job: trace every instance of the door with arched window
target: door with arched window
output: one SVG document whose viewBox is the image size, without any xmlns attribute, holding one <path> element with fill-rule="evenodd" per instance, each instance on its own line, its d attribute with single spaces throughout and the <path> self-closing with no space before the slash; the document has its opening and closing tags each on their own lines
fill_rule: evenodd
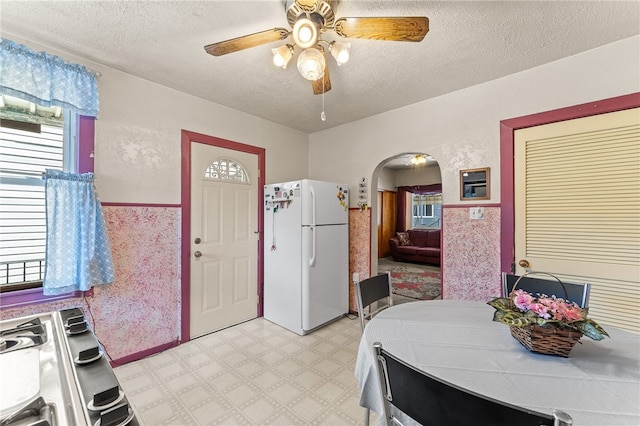
<svg viewBox="0 0 640 426">
<path fill-rule="evenodd" d="M 190 264 L 191 278 L 190 301 L 190 338 L 197 337 L 257 317 L 257 291 L 258 220 L 256 203 L 258 192 L 258 155 L 193 142 L 191 152 L 191 219 Z"/>
</svg>

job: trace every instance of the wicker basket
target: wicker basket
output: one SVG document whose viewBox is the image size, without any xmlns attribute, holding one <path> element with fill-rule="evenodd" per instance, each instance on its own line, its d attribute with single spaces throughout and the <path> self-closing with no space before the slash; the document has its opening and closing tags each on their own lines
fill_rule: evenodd
<svg viewBox="0 0 640 426">
<path fill-rule="evenodd" d="M 563 327 L 553 324 L 548 324 L 544 326 L 532 325 L 524 327 L 510 326 L 511 335 L 530 351 L 545 354 L 567 357 L 574 346 L 582 337 L 582 333 L 579 331 Z M 535 273 L 548 275 L 556 279 L 564 291 L 565 299 L 567 298 L 567 292 L 565 286 L 560 279 L 553 275 L 543 272 L 535 272 Z M 515 281 L 511 293 L 515 290 L 519 281 L 528 274 L 526 273 Z"/>
<path fill-rule="evenodd" d="M 574 346 L 582 336 L 581 332 L 574 330 L 562 328 L 558 326 L 552 325 L 545 326 L 531 325 L 532 326 L 522 327 L 510 326 L 511 335 L 530 351 L 545 354 L 567 357 Z"/>
</svg>

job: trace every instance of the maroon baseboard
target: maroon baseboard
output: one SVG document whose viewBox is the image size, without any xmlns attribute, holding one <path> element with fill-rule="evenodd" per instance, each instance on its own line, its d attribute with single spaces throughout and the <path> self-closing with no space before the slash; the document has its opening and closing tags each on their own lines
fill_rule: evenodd
<svg viewBox="0 0 640 426">
<path fill-rule="evenodd" d="M 132 354 L 123 357 L 115 360 L 111 360 L 110 363 L 111 367 L 113 368 L 135 361 L 151 356 L 177 346 L 180 344 L 178 338 L 174 341 L 170 342 Z"/>
</svg>

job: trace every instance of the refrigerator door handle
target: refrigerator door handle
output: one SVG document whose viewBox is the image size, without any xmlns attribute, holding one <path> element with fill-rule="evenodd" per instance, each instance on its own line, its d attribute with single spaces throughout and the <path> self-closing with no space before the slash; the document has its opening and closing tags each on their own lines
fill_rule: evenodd
<svg viewBox="0 0 640 426">
<path fill-rule="evenodd" d="M 313 225 L 309 227 L 309 228 L 312 234 L 312 243 L 311 241 L 312 247 L 311 256 L 309 262 L 309 266 L 314 266 L 316 261 L 316 233 L 315 226 Z"/>
<path fill-rule="evenodd" d="M 310 185 L 309 188 L 309 192 L 311 200 L 311 216 L 312 214 L 311 220 L 311 224 L 309 225 L 315 226 L 316 224 L 316 198 L 314 189 L 312 185 Z"/>
</svg>

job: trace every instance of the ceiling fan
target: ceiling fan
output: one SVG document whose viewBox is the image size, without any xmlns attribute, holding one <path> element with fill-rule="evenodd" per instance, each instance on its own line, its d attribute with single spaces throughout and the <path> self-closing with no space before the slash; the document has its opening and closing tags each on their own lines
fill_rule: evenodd
<svg viewBox="0 0 640 426">
<path fill-rule="evenodd" d="M 434 159 L 431 155 L 419 154 L 414 154 L 416 155 L 411 155 L 411 157 L 405 164 L 405 166 L 420 166 L 425 164 L 430 161 L 434 161 Z"/>
<path fill-rule="evenodd" d="M 429 22 L 427 17 L 350 17 L 335 19 L 334 8 L 340 0 L 283 0 L 288 22 L 292 29 L 276 28 L 215 43 L 205 46 L 206 52 L 214 56 L 220 56 L 269 43 L 284 40 L 291 36 L 292 41 L 272 50 L 274 64 L 284 69 L 298 49 L 300 50 L 297 61 L 297 68 L 304 78 L 311 81 L 314 94 L 323 94 L 331 89 L 331 85 L 325 51 L 325 46 L 340 66 L 349 59 L 350 43 L 344 43 L 336 40 L 330 41 L 321 38 L 325 33 L 332 32 L 339 37 L 379 40 L 421 42 L 428 31 Z"/>
</svg>

